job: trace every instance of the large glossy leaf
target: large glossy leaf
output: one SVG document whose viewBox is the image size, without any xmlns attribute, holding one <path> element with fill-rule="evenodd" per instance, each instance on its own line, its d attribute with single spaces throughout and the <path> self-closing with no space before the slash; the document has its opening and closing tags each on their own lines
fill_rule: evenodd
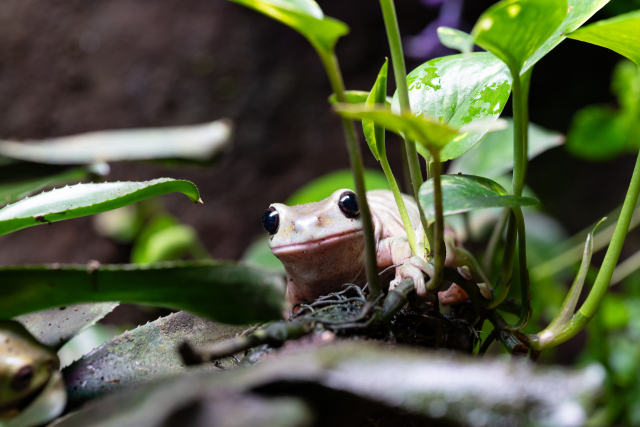
<svg viewBox="0 0 640 427">
<path fill-rule="evenodd" d="M 384 128 L 376 124 L 370 120 L 362 120 L 363 133 L 370 149 L 376 160 L 380 161 L 381 151 L 385 149 L 385 132 Z M 388 59 L 386 59 L 379 73 L 375 83 L 366 100 L 366 105 L 371 106 L 378 104 L 383 106 L 386 105 L 387 80 L 388 66 Z"/>
<path fill-rule="evenodd" d="M 443 175 L 441 180 L 443 207 L 443 215 L 453 215 L 479 209 L 495 207 L 506 207 L 532 205 L 539 203 L 537 199 L 530 197 L 520 197 L 509 195 L 505 189 L 495 182 L 486 178 L 468 175 L 457 174 L 455 175 Z M 433 181 L 429 180 L 422 184 L 419 194 L 419 202 L 429 223 L 435 221 L 435 212 L 433 198 Z"/>
<path fill-rule="evenodd" d="M 502 111 L 510 95 L 512 79 L 509 71 L 505 64 L 495 56 L 489 53 L 479 53 L 455 55 L 434 59 L 418 67 L 407 76 L 411 108 L 413 113 L 424 118 L 434 118 L 454 129 L 471 125 L 481 125 L 479 131 L 460 131 L 442 150 L 440 154 L 441 161 L 457 158 L 473 147 L 487 132 L 493 120 L 497 119 Z M 398 113 L 400 109 L 396 93 L 392 107 L 394 112 Z"/>
<path fill-rule="evenodd" d="M 408 138 L 417 142 L 430 151 L 438 152 L 442 150 L 451 140 L 457 131 L 437 121 L 414 116 L 411 112 L 403 112 L 400 114 L 393 113 L 389 107 L 370 107 L 360 104 L 356 105 L 348 104 L 336 104 L 333 109 L 343 117 L 358 120 L 370 120 L 386 129 L 398 134 L 403 134 Z"/>
<path fill-rule="evenodd" d="M 131 387 L 150 380 L 184 372 L 195 368 L 185 368 L 176 349 L 185 340 L 200 346 L 234 338 L 245 330 L 247 326 L 230 326 L 210 321 L 187 312 L 182 311 L 159 319 L 116 337 L 72 364 L 63 370 L 70 406 L 76 407 L 88 400 L 116 391 Z M 215 370 L 236 367 L 236 362 L 230 359 L 222 359 L 219 365 L 208 364 L 194 369 Z"/>
<path fill-rule="evenodd" d="M 314 47 L 325 60 L 330 55 L 337 40 L 349 32 L 348 26 L 342 22 L 325 16 L 316 2 L 312 0 L 230 0 L 260 12 L 275 20 L 287 25 L 302 34 Z"/>
<path fill-rule="evenodd" d="M 103 303 L 94 303 L 74 305 L 52 308 L 19 316 L 14 319 L 19 322 L 36 338 L 42 343 L 53 348 L 58 349 L 68 341 L 83 331 L 92 326 L 115 308 L 120 303 L 114 302 L 105 302 Z"/>
<path fill-rule="evenodd" d="M 600 161 L 609 160 L 618 156 L 625 152 L 628 147 L 628 121 L 618 112 L 606 106 L 592 105 L 577 112 L 574 117 L 567 138 L 567 150 L 578 157 L 594 161 Z"/>
<path fill-rule="evenodd" d="M 188 181 L 162 178 L 143 182 L 126 182 L 79 184 L 74 186 L 57 189 L 28 198 L 7 206 L 0 210 L 0 235 L 5 234 L 31 226 L 48 223 L 90 215 L 114 209 L 149 198 L 174 192 L 181 192 L 188 196 L 194 203 L 201 202 L 198 191 L 194 184 Z"/>
<path fill-rule="evenodd" d="M 9 318 L 48 308 L 90 302 L 119 301 L 123 303 L 139 303 L 187 310 L 225 323 L 242 324 L 268 321 L 281 318 L 284 304 L 284 282 L 281 275 L 232 262 L 196 261 L 143 265 L 55 265 L 0 268 L 0 318 Z"/>
<path fill-rule="evenodd" d="M 534 53 L 550 38 L 562 23 L 568 13 L 568 5 L 566 0 L 503 0 L 491 7 L 480 16 L 472 31 L 476 44 L 497 56 L 506 63 L 514 73 L 520 73 Z"/>
<path fill-rule="evenodd" d="M 513 121 L 508 118 L 508 127 L 504 130 L 488 133 L 481 142 L 464 155 L 454 160 L 450 165 L 447 174 L 453 174 L 459 173 L 482 176 L 489 178 L 496 178 L 512 170 L 513 166 Z M 560 145 L 564 142 L 564 136 L 557 132 L 548 130 L 534 124 L 529 124 L 529 132 L 528 155 L 529 159 L 533 158 L 547 150 Z"/>
<path fill-rule="evenodd" d="M 628 58 L 640 66 L 640 10 L 614 17 L 610 19 L 599 21 L 595 23 L 579 29 L 567 35 L 570 38 L 598 45 L 612 50 Z"/>
<path fill-rule="evenodd" d="M 348 425 L 367 425 L 372 414 L 404 414 L 400 424 L 384 423 L 379 425 L 484 426 L 529 426 L 534 418 L 536 425 L 560 427 L 583 425 L 586 420 L 586 408 L 597 398 L 604 379 L 603 369 L 594 367 L 578 370 L 529 364 L 515 365 L 506 360 L 473 358 L 444 352 L 431 352 L 423 349 L 391 348 L 369 342 L 343 342 L 314 348 L 308 346 L 292 348 L 287 352 L 267 359 L 251 368 L 222 373 L 207 372 L 179 376 L 149 384 L 111 396 L 71 415 L 55 427 L 91 427 L 170 426 L 192 419 L 207 420 L 200 425 L 231 426 L 275 426 L 344 425 L 345 413 L 350 416 Z M 248 418 L 256 408 L 246 403 L 243 392 L 250 391 L 252 396 L 273 396 L 275 391 L 279 397 L 306 395 L 300 390 L 308 390 L 314 406 L 321 401 L 323 410 L 315 413 L 317 418 L 304 421 L 281 408 L 279 399 L 273 401 L 279 411 L 289 416 L 273 420 L 269 406 L 259 408 L 256 418 Z M 233 423 L 217 422 L 210 417 L 221 412 L 232 419 Z M 411 423 L 410 414 L 418 415 Z M 330 410 L 326 410 L 327 402 L 331 402 Z"/>
<path fill-rule="evenodd" d="M 37 141 L 14 142 L 10 141 L 0 141 L 0 155 L 11 158 L 34 162 L 54 164 L 85 164 L 99 162 L 107 162 L 154 159 L 170 159 L 174 158 L 200 161 L 209 159 L 226 147 L 231 140 L 232 126 L 230 120 L 221 120 L 210 123 L 198 125 L 161 128 L 117 130 L 94 132 L 64 137 L 53 138 Z"/>
<path fill-rule="evenodd" d="M 577 29 L 599 10 L 607 4 L 610 0 L 568 0 L 568 12 L 559 27 L 553 33 L 530 57 L 526 62 L 521 72 L 523 74 L 549 52 L 565 39 L 567 34 Z"/>
</svg>

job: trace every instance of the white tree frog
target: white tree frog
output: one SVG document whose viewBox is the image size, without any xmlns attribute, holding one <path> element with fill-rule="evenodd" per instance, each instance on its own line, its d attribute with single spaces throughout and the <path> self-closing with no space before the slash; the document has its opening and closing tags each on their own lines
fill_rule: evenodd
<svg viewBox="0 0 640 427">
<path fill-rule="evenodd" d="M 366 281 L 364 262 L 364 239 L 359 209 L 355 193 L 347 189 L 336 190 L 329 198 L 319 202 L 290 206 L 278 203 L 272 204 L 262 216 L 263 227 L 270 233 L 269 245 L 273 253 L 284 265 L 287 275 L 287 297 L 289 302 L 312 301 L 319 297 L 342 289 L 345 283 L 363 285 Z M 367 198 L 370 208 L 373 222 L 377 256 L 377 264 L 380 271 L 387 267 L 399 264 L 389 285 L 391 290 L 405 278 L 413 278 L 418 295 L 423 296 L 427 294 L 423 272 L 432 277 L 434 267 L 412 253 L 393 194 L 388 190 L 367 191 Z M 416 203 L 411 196 L 402 195 L 418 240 L 418 247 L 424 247 L 424 233 Z M 455 284 L 447 292 L 439 293 L 442 303 L 453 304 L 464 302 L 469 296 Z M 448 264 L 454 263 L 454 259 L 447 259 Z"/>
</svg>

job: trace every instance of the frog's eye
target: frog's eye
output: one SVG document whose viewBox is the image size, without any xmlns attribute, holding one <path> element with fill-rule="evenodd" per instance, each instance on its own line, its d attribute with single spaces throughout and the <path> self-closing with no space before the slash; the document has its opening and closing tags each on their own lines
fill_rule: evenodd
<svg viewBox="0 0 640 427">
<path fill-rule="evenodd" d="M 23 390 L 29 387 L 33 378 L 34 373 L 32 367 L 28 365 L 21 367 L 20 369 L 11 380 L 10 386 L 14 391 L 18 392 Z"/>
<path fill-rule="evenodd" d="M 345 191 L 340 195 L 339 199 L 339 207 L 343 214 L 348 218 L 357 218 L 360 214 L 359 207 L 357 201 L 356 194 L 350 191 Z"/>
<path fill-rule="evenodd" d="M 274 235 L 278 231 L 279 223 L 279 215 L 277 211 L 274 207 L 269 207 L 264 213 L 262 217 L 262 223 L 265 230 L 269 232 L 270 235 Z"/>
</svg>

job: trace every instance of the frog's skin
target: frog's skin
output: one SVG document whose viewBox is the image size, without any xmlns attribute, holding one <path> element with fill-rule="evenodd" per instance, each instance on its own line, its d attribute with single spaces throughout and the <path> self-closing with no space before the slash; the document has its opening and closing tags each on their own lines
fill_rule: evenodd
<svg viewBox="0 0 640 427">
<path fill-rule="evenodd" d="M 321 296 L 341 290 L 346 282 L 364 286 L 366 279 L 364 264 L 364 239 L 360 217 L 350 218 L 340 209 L 339 200 L 346 193 L 354 193 L 350 190 L 344 189 L 335 192 L 328 198 L 319 202 L 293 206 L 276 203 L 269 207 L 277 212 L 279 224 L 275 233 L 270 236 L 269 245 L 273 253 L 284 265 L 287 275 L 287 297 L 290 303 L 314 300 Z M 413 254 L 392 192 L 387 190 L 375 190 L 366 192 L 373 222 L 377 256 L 377 265 L 380 270 L 390 266 L 400 264 L 395 271 L 395 278 L 388 284 L 391 290 L 406 277 L 413 278 L 418 296 L 427 295 L 423 273 L 433 277 L 433 266 Z M 418 241 L 416 246 L 424 248 L 424 233 L 416 203 L 411 196 L 402 195 Z M 469 297 L 455 284 L 455 288 L 447 296 L 447 303 L 461 303 Z"/>
<path fill-rule="evenodd" d="M 38 342 L 20 323 L 13 321 L 0 321 L 0 425 L 3 421 L 13 417 L 30 402 L 47 383 L 54 372 L 59 369 L 59 360 L 55 352 Z"/>
</svg>

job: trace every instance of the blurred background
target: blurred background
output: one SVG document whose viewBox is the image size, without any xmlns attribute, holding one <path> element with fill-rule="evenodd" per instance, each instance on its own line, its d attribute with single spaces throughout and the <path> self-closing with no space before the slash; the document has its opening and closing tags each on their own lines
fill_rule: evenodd
<svg viewBox="0 0 640 427">
<path fill-rule="evenodd" d="M 259 218 L 270 203 L 284 201 L 297 189 L 320 176 L 349 166 L 340 123 L 327 104 L 330 88 L 318 58 L 306 40 L 288 28 L 247 9 L 223 0 L 63 0 L 52 2 L 29 0 L 0 1 L 0 138 L 22 140 L 68 135 L 97 130 L 185 125 L 229 118 L 236 124 L 233 147 L 212 167 L 129 163 L 112 163 L 108 181 L 147 180 L 165 176 L 194 181 L 200 190 L 205 205 L 187 204 L 181 195 L 168 195 L 140 209 L 169 214 L 177 221 L 195 229 L 205 250 L 215 259 L 238 259 L 253 241 L 264 234 Z M 636 157 L 632 154 L 598 162 L 577 158 L 561 146 L 545 152 L 531 161 L 526 183 L 541 201 L 541 210 L 557 220 L 569 237 L 622 203 Z M 612 51 L 567 39 L 535 66 L 530 97 L 530 122 L 566 135 L 577 111 L 594 104 L 620 107 L 610 85 L 615 66 L 623 59 Z M 85 263 L 93 259 L 105 264 L 131 261 L 132 239 L 107 237 L 91 216 L 28 229 L 0 237 L 0 265 L 31 263 Z M 337 52 L 348 89 L 369 90 L 389 51 L 379 6 L 369 0 L 319 0 L 325 13 L 349 24 L 352 33 L 338 42 Z M 469 31 L 478 17 L 494 0 L 400 0 L 396 5 L 406 50 L 408 72 L 431 58 L 455 53 L 439 45 L 435 30 L 440 24 Z M 614 316 L 610 324 L 593 323 L 590 347 L 585 332 L 542 360 L 566 364 L 598 359 L 610 369 L 612 386 L 637 390 L 639 349 L 633 347 L 621 362 L 597 351 L 598 340 L 631 340 L 630 322 L 640 324 L 640 305 L 635 318 L 626 306 L 623 318 Z M 614 0 L 593 17 L 591 22 L 639 8 L 640 0 Z M 392 167 L 400 174 L 399 139 L 389 134 L 388 150 Z M 636 230 L 629 235 L 622 259 L 640 250 L 640 235 Z M 363 148 L 366 166 L 379 168 L 371 154 Z M 137 313 L 128 320 L 135 325 L 151 315 Z M 119 308 L 106 319 L 125 315 L 126 308 Z M 390 94 L 394 91 L 393 78 L 389 78 Z M 620 312 L 616 299 L 610 309 Z M 604 254 L 594 256 L 596 266 Z M 503 115 L 511 116 L 509 103 Z"/>
</svg>

